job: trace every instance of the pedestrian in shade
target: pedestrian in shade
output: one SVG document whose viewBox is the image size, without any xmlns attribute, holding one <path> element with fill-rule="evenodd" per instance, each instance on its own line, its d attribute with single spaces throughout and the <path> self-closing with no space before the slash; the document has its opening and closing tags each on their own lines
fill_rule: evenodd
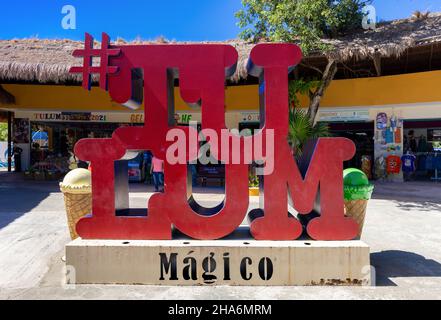
<svg viewBox="0 0 441 320">
<path fill-rule="evenodd" d="M 164 161 L 159 159 L 153 155 L 150 172 L 153 176 L 154 184 L 155 188 L 155 192 L 164 192 Z"/>
</svg>

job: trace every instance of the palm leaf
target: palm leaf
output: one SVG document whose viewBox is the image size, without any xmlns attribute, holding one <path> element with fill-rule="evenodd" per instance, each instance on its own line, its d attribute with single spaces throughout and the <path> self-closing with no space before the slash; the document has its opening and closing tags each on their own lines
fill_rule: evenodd
<svg viewBox="0 0 441 320">
<path fill-rule="evenodd" d="M 318 122 L 315 126 L 304 110 L 295 108 L 290 108 L 289 115 L 289 124 L 288 141 L 292 149 L 295 150 L 296 155 L 301 155 L 303 151 L 303 147 L 308 140 L 317 138 L 330 136 L 329 129 L 327 124 Z"/>
</svg>

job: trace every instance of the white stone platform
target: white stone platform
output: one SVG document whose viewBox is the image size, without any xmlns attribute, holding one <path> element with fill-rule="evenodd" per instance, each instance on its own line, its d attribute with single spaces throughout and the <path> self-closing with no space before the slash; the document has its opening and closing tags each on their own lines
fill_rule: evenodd
<svg viewBox="0 0 441 320">
<path fill-rule="evenodd" d="M 66 245 L 67 282 L 79 284 L 133 284 L 156 285 L 216 285 L 267 286 L 328 285 L 370 285 L 370 248 L 362 241 L 271 241 L 239 240 L 198 241 L 194 240 L 148 241 L 84 240 L 78 239 Z"/>
</svg>

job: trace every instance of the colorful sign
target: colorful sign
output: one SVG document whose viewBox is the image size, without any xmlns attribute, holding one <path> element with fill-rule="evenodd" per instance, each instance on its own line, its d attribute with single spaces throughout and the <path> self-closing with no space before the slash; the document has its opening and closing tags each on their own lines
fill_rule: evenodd
<svg viewBox="0 0 441 320">
<path fill-rule="evenodd" d="M 193 114 L 189 114 L 183 113 L 185 114 L 177 114 L 177 120 L 179 124 L 187 124 L 191 122 L 192 121 L 196 121 L 196 120 L 193 116 Z"/>
<path fill-rule="evenodd" d="M 13 121 L 13 142 L 17 144 L 25 144 L 29 143 L 30 139 L 30 124 L 28 119 L 16 118 Z"/>
<path fill-rule="evenodd" d="M 8 166 L 8 143 L 6 142 L 0 142 L 0 168 L 7 168 Z"/>
<path fill-rule="evenodd" d="M 378 113 L 376 119 L 376 125 L 378 130 L 385 130 L 387 127 L 388 122 L 388 118 L 386 113 Z"/>
<path fill-rule="evenodd" d="M 46 112 L 44 113 L 33 113 L 32 121 L 55 121 L 78 122 L 106 122 L 108 117 L 104 114 L 93 113 L 75 112 Z"/>
<path fill-rule="evenodd" d="M 355 152 L 354 142 L 344 138 L 323 138 L 308 144 L 303 161 L 299 164 L 295 161 L 288 143 L 288 74 L 302 59 L 301 49 L 293 44 L 259 44 L 252 49 L 248 69 L 250 75 L 263 79 L 265 127 L 252 137 L 240 136 L 225 128 L 225 78 L 234 74 L 239 55 L 233 46 L 220 44 L 196 45 L 166 45 L 111 46 L 107 35 L 103 34 L 101 49 L 94 49 L 92 36 L 86 34 L 85 50 L 75 50 L 74 57 L 84 57 L 84 66 L 71 68 L 71 73 L 83 73 L 83 88 L 90 90 L 92 73 L 100 74 L 100 88 L 108 90 L 113 101 L 123 104 L 130 100 L 132 94 L 131 79 L 133 67 L 144 69 L 144 98 L 147 103 L 144 116 L 144 125 L 118 128 L 110 139 L 82 139 L 75 147 L 75 153 L 81 160 L 92 161 L 93 203 L 92 215 L 81 219 L 77 225 L 77 232 L 84 239 L 172 239 L 172 226 L 191 238 L 207 240 L 224 238 L 234 232 L 248 213 L 251 220 L 250 233 L 256 240 L 295 240 L 303 234 L 303 227 L 300 221 L 287 212 L 289 199 L 296 211 L 304 215 L 312 213 L 315 207 L 320 207 L 319 216 L 307 223 L 306 230 L 311 238 L 318 240 L 352 240 L 358 235 L 358 224 L 351 218 L 345 217 L 343 198 L 343 162 L 352 158 Z M 144 215 L 135 217 L 117 216 L 115 194 L 118 190 L 115 180 L 115 162 L 123 157 L 127 150 L 150 150 L 157 157 L 164 160 L 165 192 L 151 197 Z M 215 209 L 202 207 L 193 200 L 187 181 L 188 164 L 196 160 L 206 145 L 210 145 L 209 152 L 211 157 L 225 164 L 225 202 Z M 201 128 L 208 143 L 201 147 L 192 137 L 200 137 L 194 127 L 173 124 L 173 78 L 179 78 L 181 96 L 187 104 L 201 104 Z M 249 203 L 248 177 L 250 162 L 260 162 L 265 167 L 261 172 L 264 177 L 264 199 L 262 207 L 247 212 Z M 181 151 L 181 146 L 185 151 L 185 158 L 175 162 L 169 161 L 170 153 Z M 101 66 L 91 66 L 92 57 L 101 56 Z M 315 199 L 320 199 L 320 206 L 316 206 Z M 182 138 L 185 144 L 176 144 Z"/>
<path fill-rule="evenodd" d="M 252 122 L 252 123 L 256 122 L 260 122 L 260 113 L 256 112 L 250 112 L 246 113 L 242 113 L 241 116 L 241 122 Z"/>
<path fill-rule="evenodd" d="M 120 113 L 98 113 L 94 112 L 88 113 L 72 113 L 60 112 L 44 111 L 40 112 L 22 111 L 20 110 L 15 113 L 19 118 L 28 119 L 32 122 L 96 122 L 119 123 L 144 123 L 144 113 L 132 113 L 134 112 Z M 200 121 L 200 114 L 196 113 L 178 113 L 175 115 L 177 123 L 188 123 L 191 121 Z"/>
<path fill-rule="evenodd" d="M 332 122 L 359 121 L 370 121 L 369 112 L 366 108 L 366 110 L 349 110 L 335 111 L 319 110 L 319 117 L 320 121 Z"/>
</svg>

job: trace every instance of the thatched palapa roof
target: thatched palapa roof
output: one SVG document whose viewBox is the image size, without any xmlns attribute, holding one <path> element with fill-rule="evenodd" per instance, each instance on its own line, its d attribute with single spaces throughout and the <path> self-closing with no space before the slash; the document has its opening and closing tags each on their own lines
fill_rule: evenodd
<svg viewBox="0 0 441 320">
<path fill-rule="evenodd" d="M 15 39 L 13 40 L 0 40 L 0 81 L 9 82 L 60 83 L 81 81 L 81 75 L 69 74 L 70 66 L 83 65 L 81 60 L 72 56 L 73 50 L 83 48 L 83 42 L 70 40 L 26 39 Z M 374 56 L 385 57 L 399 56 L 409 48 L 436 43 L 441 43 L 441 12 L 417 19 L 407 19 L 394 21 L 378 25 L 375 30 L 359 31 L 351 35 L 335 40 L 326 40 L 336 48 L 331 52 L 332 56 L 343 62 L 354 58 L 358 60 L 370 59 Z M 236 40 L 222 42 L 234 46 L 239 52 L 238 68 L 232 80 L 236 82 L 247 77 L 246 66 L 250 51 L 253 45 Z M 114 44 L 143 44 L 164 43 L 164 40 L 154 41 L 140 41 L 126 42 L 118 39 Z M 306 61 L 315 57 L 306 57 Z M 173 45 L 177 42 L 167 42 Z"/>
<path fill-rule="evenodd" d="M 441 13 L 433 13 L 429 15 L 419 15 L 406 19 L 396 20 L 378 25 L 374 30 L 369 30 L 362 32 L 355 33 L 339 39 L 326 41 L 334 46 L 337 49 L 332 53 L 338 60 L 345 61 L 354 58 L 360 60 L 368 58 L 378 53 L 383 57 L 399 56 L 405 51 L 410 48 L 418 46 L 441 42 Z"/>
</svg>

